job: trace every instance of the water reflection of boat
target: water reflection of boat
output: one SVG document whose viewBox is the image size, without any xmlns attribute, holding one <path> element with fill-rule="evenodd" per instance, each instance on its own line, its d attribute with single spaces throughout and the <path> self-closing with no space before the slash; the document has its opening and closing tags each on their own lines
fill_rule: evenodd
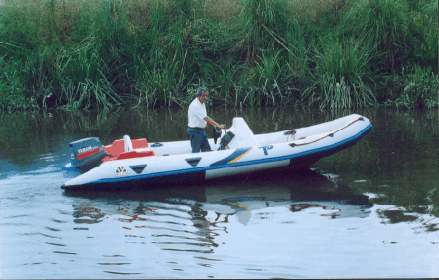
<svg viewBox="0 0 439 280">
<path fill-rule="evenodd" d="M 335 120 L 303 128 L 260 134 L 254 134 L 242 118 L 234 118 L 232 126 L 227 131 L 223 130 L 218 142 L 209 139 L 213 151 L 192 154 L 189 141 L 182 141 L 154 143 L 150 145 L 145 138 L 133 141 L 127 135 L 104 148 L 96 138 L 87 138 L 70 143 L 72 150 L 71 166 L 89 165 L 99 160 L 106 160 L 102 164 L 68 181 L 61 187 L 67 190 L 86 190 L 92 188 L 106 190 L 110 188 L 125 189 L 146 185 L 167 184 L 171 183 L 179 184 L 196 181 L 201 181 L 228 176 L 282 167 L 289 167 L 296 170 L 304 170 L 322 158 L 351 146 L 364 136 L 372 127 L 368 119 L 359 115 L 353 114 Z M 104 157 L 107 153 L 112 156 Z"/>
<path fill-rule="evenodd" d="M 88 201 L 100 208 L 99 213 L 104 212 L 112 213 L 115 208 L 111 206 L 122 204 L 126 205 L 127 213 L 142 214 L 142 205 L 158 205 L 163 202 L 178 205 L 186 205 L 199 204 L 204 208 L 220 213 L 232 214 L 243 209 L 255 209 L 279 205 L 286 205 L 294 212 L 308 207 L 317 206 L 327 207 L 332 206 L 339 207 L 346 206 L 351 208 L 366 209 L 370 207 L 370 202 L 366 195 L 356 193 L 348 186 L 340 184 L 313 170 L 309 170 L 299 175 L 292 175 L 286 170 L 277 170 L 275 174 L 270 172 L 271 177 L 267 176 L 268 172 L 264 172 L 241 177 L 238 182 L 235 178 L 214 181 L 204 185 L 188 185 L 184 187 L 172 185 L 168 187 L 162 186 L 140 191 L 108 192 L 95 191 L 66 193 L 65 196 L 92 199 Z M 357 216 L 364 216 L 364 212 L 360 211 Z M 79 211 L 90 211 L 85 208 Z"/>
<path fill-rule="evenodd" d="M 161 249 L 175 251 L 188 251 L 202 253 L 211 253 L 219 244 L 217 240 L 220 235 L 227 234 L 229 225 L 232 220 L 246 226 L 252 218 L 262 219 L 261 214 L 277 209 L 277 214 L 288 220 L 302 211 L 312 208 L 322 216 L 330 218 L 355 217 L 364 217 L 368 215 L 369 202 L 367 196 L 360 194 L 356 194 L 350 187 L 340 185 L 314 171 L 308 170 L 304 175 L 294 176 L 286 171 L 277 171 L 278 175 L 267 178 L 266 174 L 251 175 L 238 181 L 228 179 L 212 182 L 204 186 L 191 185 L 183 187 L 176 186 L 155 188 L 143 191 L 109 192 L 92 192 L 66 193 L 65 195 L 73 199 L 74 217 L 74 222 L 86 226 L 93 223 L 99 223 L 107 219 L 113 219 L 121 223 L 121 227 L 129 231 L 128 237 L 132 239 L 140 238 L 144 241 L 147 235 L 153 238 L 151 242 L 159 245 Z M 288 180 L 284 176 L 289 176 Z"/>
</svg>

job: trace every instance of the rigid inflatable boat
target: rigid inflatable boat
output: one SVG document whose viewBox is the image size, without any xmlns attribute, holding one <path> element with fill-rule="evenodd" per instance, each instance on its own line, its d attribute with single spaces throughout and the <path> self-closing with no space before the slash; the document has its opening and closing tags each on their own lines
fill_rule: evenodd
<svg viewBox="0 0 439 280">
<path fill-rule="evenodd" d="M 147 185 L 195 182 L 273 168 L 290 167 L 292 171 L 308 168 L 318 160 L 352 145 L 364 136 L 372 127 L 371 123 L 366 117 L 356 114 L 352 114 L 335 120 L 303 128 L 259 134 L 254 134 L 243 118 L 235 117 L 229 129 L 222 130 L 217 139 L 208 139 L 213 151 L 197 153 L 191 153 L 190 141 L 157 142 L 149 143 L 146 138 L 132 139 L 127 135 L 106 146 L 101 145 L 98 138 L 92 137 L 79 140 L 69 144 L 72 151 L 71 161 L 68 167 L 87 170 L 82 174 L 67 181 L 61 188 L 68 190 L 96 190 L 125 189 Z"/>
</svg>

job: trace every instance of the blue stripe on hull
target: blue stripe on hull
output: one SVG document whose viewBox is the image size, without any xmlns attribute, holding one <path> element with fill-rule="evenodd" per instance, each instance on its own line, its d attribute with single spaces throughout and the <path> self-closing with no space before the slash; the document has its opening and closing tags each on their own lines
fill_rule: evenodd
<svg viewBox="0 0 439 280">
<path fill-rule="evenodd" d="M 284 156 L 243 162 L 229 163 L 224 163 L 220 165 L 216 165 L 214 164 L 208 167 L 195 167 L 184 169 L 158 172 L 147 174 L 141 174 L 129 177 L 111 178 L 102 179 L 82 185 L 74 186 L 66 186 L 65 189 L 84 188 L 82 187 L 97 185 L 106 185 L 126 183 L 139 183 L 151 181 L 152 182 L 156 182 L 161 181 L 166 182 L 167 178 L 174 178 L 172 177 L 181 178 L 177 181 L 183 183 L 185 175 L 194 176 L 202 174 L 204 178 L 206 171 L 210 170 L 219 169 L 226 167 L 239 167 L 286 160 L 290 160 L 295 165 L 300 166 L 300 162 L 297 161 L 309 158 L 310 160 L 309 166 L 314 163 L 319 159 L 352 145 L 365 135 L 373 127 L 370 124 L 368 127 L 356 134 L 344 140 L 331 145 L 295 154 Z M 239 150 L 241 155 L 243 150 Z M 228 157 L 231 157 L 234 153 Z"/>
</svg>

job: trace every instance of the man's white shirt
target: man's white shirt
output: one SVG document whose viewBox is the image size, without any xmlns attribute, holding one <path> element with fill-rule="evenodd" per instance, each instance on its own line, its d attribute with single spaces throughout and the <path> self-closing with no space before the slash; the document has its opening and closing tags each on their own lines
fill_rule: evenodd
<svg viewBox="0 0 439 280">
<path fill-rule="evenodd" d="M 207 122 L 203 118 L 207 117 L 207 113 L 205 104 L 200 102 L 198 98 L 195 98 L 190 104 L 188 110 L 188 127 L 195 128 L 205 128 L 207 124 Z"/>
</svg>

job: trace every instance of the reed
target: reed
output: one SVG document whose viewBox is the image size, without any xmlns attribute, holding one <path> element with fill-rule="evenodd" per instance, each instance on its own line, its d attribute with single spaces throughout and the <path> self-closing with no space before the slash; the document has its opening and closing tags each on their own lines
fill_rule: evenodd
<svg viewBox="0 0 439 280">
<path fill-rule="evenodd" d="M 394 101 L 398 107 L 413 108 L 426 108 L 430 109 L 439 106 L 439 81 L 437 75 L 434 74 L 434 72 L 427 68 L 423 68 L 419 66 L 415 66 L 414 69 L 407 73 L 404 77 L 405 84 L 404 82 L 403 93 Z"/>
<path fill-rule="evenodd" d="M 247 54 L 248 59 L 255 59 L 261 52 L 261 50 L 274 49 L 278 41 L 273 39 L 277 37 L 284 38 L 287 21 L 287 15 L 285 12 L 286 1 L 278 0 L 259 0 L 255 1 L 249 0 L 244 0 L 241 16 L 246 33 L 247 49 L 248 49 Z"/>
<path fill-rule="evenodd" d="M 3 71 L 0 71 L 0 111 L 12 111 L 17 109 L 21 110 L 25 110 L 30 109 L 36 107 L 34 102 L 29 102 L 22 93 L 24 89 L 22 85 L 16 77 L 21 74 L 18 71 L 19 65 L 17 65 L 12 62 L 8 62 L 5 57 L 0 57 L 0 69 Z"/>
<path fill-rule="evenodd" d="M 143 39 L 140 43 L 145 45 L 145 47 L 139 46 L 143 51 L 136 54 L 137 55 L 134 66 L 136 79 L 135 83 L 135 87 L 138 92 L 140 97 L 139 101 L 149 106 L 163 105 L 165 106 L 180 105 L 182 97 L 180 90 L 186 86 L 188 69 L 192 61 L 188 51 L 185 47 L 185 43 L 187 38 L 186 29 L 190 27 L 192 8 L 191 1 L 185 1 L 165 2 L 155 0 L 150 3 L 148 32 L 141 35 Z"/>
<path fill-rule="evenodd" d="M 263 95 L 265 99 L 269 99 L 273 105 L 276 105 L 276 99 L 282 100 L 283 95 L 282 80 L 282 70 L 280 61 L 282 59 L 280 50 L 274 54 L 268 53 L 264 53 L 260 56 L 256 62 L 255 73 L 256 82 L 256 86 L 261 95 Z"/>
<path fill-rule="evenodd" d="M 404 64 L 413 47 L 410 32 L 411 25 L 408 1 L 400 0 L 396 1 L 390 0 L 361 0 L 357 1 L 353 1 L 351 6 L 343 17 L 340 27 L 344 36 L 348 36 L 353 33 L 353 37 L 362 41 L 366 44 L 367 48 L 374 52 L 371 58 L 371 66 L 378 72 L 394 72 L 399 71 Z"/>
<path fill-rule="evenodd" d="M 411 33 L 412 38 L 416 39 L 414 46 L 412 55 L 410 57 L 410 64 L 415 65 L 419 64 L 424 67 L 428 67 L 434 70 L 435 73 L 438 73 L 438 68 L 439 64 L 438 55 L 439 51 L 438 46 L 438 32 L 439 28 L 438 23 L 438 1 L 431 0 L 429 1 L 422 1 L 416 5 L 414 10 L 411 11 L 413 22 Z"/>
<path fill-rule="evenodd" d="M 297 18 L 291 20 L 286 37 L 286 39 L 288 46 L 288 51 L 286 67 L 288 68 L 289 74 L 289 81 L 288 86 L 290 91 L 290 95 L 294 98 L 300 97 L 301 93 L 308 87 L 311 81 L 310 77 L 311 75 L 312 57 L 311 46 L 314 45 L 313 40 L 307 39 L 305 35 L 306 32 Z"/>
<path fill-rule="evenodd" d="M 347 108 L 355 108 L 367 106 L 374 104 L 375 98 L 367 82 L 368 70 L 367 68 L 370 57 L 370 53 L 360 46 L 361 44 L 353 40 L 340 41 L 339 39 L 328 36 L 320 42 L 320 47 L 316 50 L 315 63 L 315 68 L 312 76 L 314 81 L 311 84 L 304 92 L 304 99 L 308 100 L 309 104 L 317 104 L 322 109 L 337 110 Z"/>
</svg>

